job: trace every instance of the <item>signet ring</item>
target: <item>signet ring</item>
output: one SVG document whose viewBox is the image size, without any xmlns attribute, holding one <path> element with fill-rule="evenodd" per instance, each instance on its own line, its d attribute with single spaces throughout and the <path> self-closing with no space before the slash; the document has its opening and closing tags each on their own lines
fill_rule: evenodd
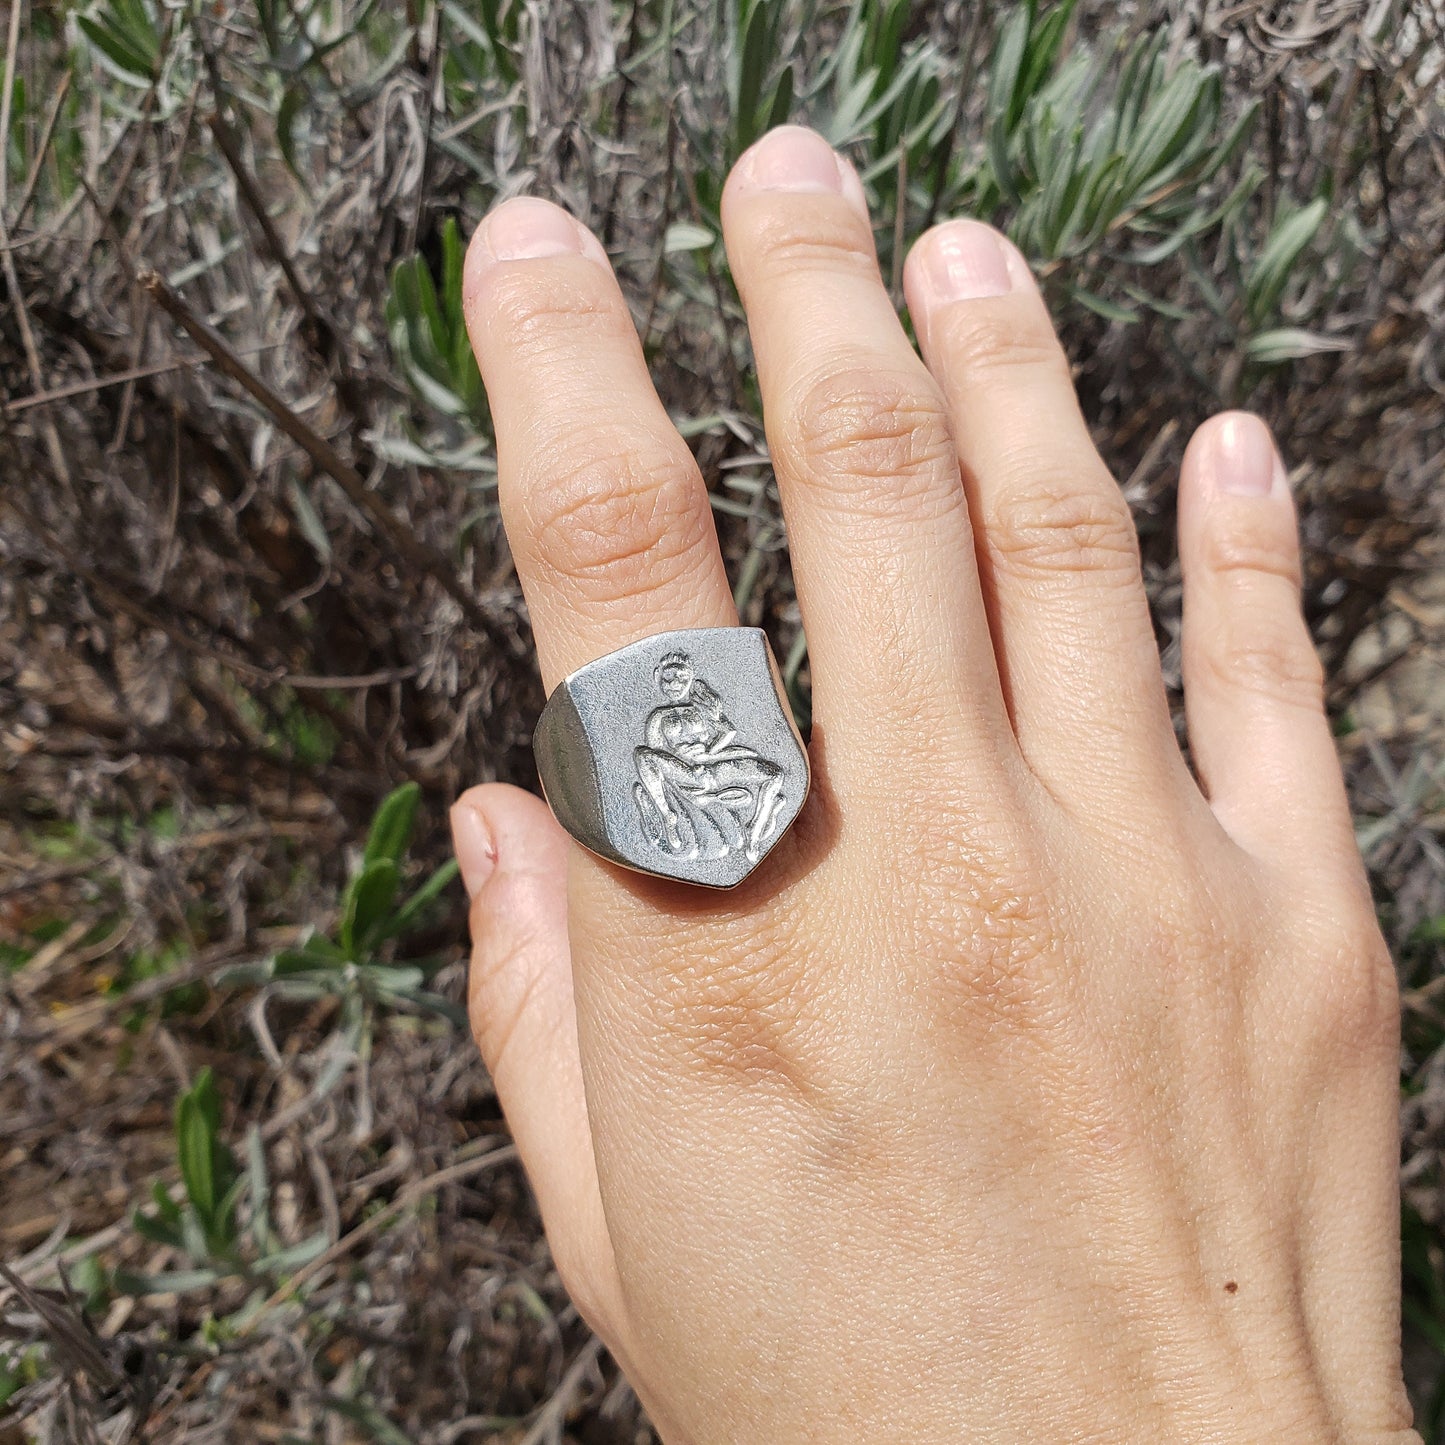
<svg viewBox="0 0 1445 1445">
<path fill-rule="evenodd" d="M 733 888 L 753 871 L 795 819 L 810 788 L 809 764 L 766 633 L 756 627 L 721 627 L 670 631 L 644 638 L 588 663 L 563 679 L 545 702 L 532 744 L 545 798 L 559 822 L 583 847 L 632 870 L 715 888 Z"/>
</svg>

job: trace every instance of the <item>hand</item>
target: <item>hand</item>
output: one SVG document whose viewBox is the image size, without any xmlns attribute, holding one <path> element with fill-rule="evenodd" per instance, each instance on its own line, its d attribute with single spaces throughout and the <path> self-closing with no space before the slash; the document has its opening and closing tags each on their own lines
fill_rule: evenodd
<svg viewBox="0 0 1445 1445">
<path fill-rule="evenodd" d="M 909 255 L 904 283 L 924 359 L 914 354 L 880 280 L 859 178 L 811 132 L 785 127 L 743 156 L 725 189 L 725 240 L 751 331 L 812 665 L 814 792 L 792 830 L 735 893 L 717 894 L 619 871 L 571 844 L 536 797 L 495 784 L 468 792 L 453 813 L 458 852 L 473 899 L 472 1022 L 537 1194 L 559 1272 L 671 1442 L 1377 1442 L 1413 1440 L 1400 1372 L 1396 1181 L 1396 985 L 1363 876 L 1299 597 L 1297 529 L 1284 471 L 1262 422 L 1241 413 L 1214 418 L 1190 443 L 1179 494 L 1191 775 L 1171 729 L 1129 511 L 1091 442 L 1039 292 L 1020 253 L 977 222 L 939 225 Z M 503 514 L 529 604 L 545 683 L 631 640 L 667 629 L 737 622 L 701 477 L 652 389 L 633 325 L 599 243 L 554 206 L 516 199 L 486 219 L 467 256 L 467 315 L 496 421 Z"/>
</svg>

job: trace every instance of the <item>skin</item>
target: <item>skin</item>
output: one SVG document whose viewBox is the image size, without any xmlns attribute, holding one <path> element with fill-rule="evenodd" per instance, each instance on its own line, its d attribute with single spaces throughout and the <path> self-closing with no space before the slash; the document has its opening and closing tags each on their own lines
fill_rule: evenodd
<svg viewBox="0 0 1445 1445">
<path fill-rule="evenodd" d="M 1238 412 L 1211 419 L 1190 442 L 1179 485 L 1190 772 L 1170 723 L 1128 509 L 1092 444 L 1043 303 L 1022 256 L 978 222 L 949 221 L 918 240 L 904 274 L 921 360 L 882 287 L 858 177 L 811 132 L 787 127 L 762 139 L 730 176 L 722 209 L 729 260 L 746 306 L 809 646 L 814 690 L 813 793 L 795 825 L 742 887 L 723 895 L 624 872 L 577 848 L 533 795 L 498 784 L 470 790 L 453 811 L 456 846 L 472 898 L 471 1019 L 536 1192 L 559 1272 L 580 1309 L 620 1362 L 670 1445 L 775 1442 L 1415 1442 L 1400 1371 L 1396 1170 L 1397 983 L 1373 916 L 1299 599 L 1299 546 L 1286 476 L 1261 421 Z M 501 501 L 548 688 L 581 663 L 657 631 L 737 622 L 702 479 L 653 391 L 632 322 L 599 243 L 556 207 L 525 198 L 502 205 L 480 227 L 466 262 L 466 314 L 496 420 Z"/>
</svg>

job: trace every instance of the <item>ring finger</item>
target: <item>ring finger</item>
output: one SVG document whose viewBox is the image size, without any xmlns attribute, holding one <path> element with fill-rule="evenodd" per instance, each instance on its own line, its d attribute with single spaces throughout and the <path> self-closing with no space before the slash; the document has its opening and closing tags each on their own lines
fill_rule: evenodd
<svg viewBox="0 0 1445 1445">
<path fill-rule="evenodd" d="M 1171 729 L 1130 512 L 1119 488 L 1096 451 L 1077 403 L 1068 363 L 1027 263 L 1013 246 L 984 224 L 961 220 L 938 226 L 916 245 L 905 268 L 905 289 L 927 363 L 946 395 L 978 534 L 980 569 L 1015 731 L 1029 765 L 1060 800 L 1112 794 L 1129 806 L 1091 814 L 1135 819 L 1140 797 L 1172 797 L 1188 779 Z"/>
</svg>

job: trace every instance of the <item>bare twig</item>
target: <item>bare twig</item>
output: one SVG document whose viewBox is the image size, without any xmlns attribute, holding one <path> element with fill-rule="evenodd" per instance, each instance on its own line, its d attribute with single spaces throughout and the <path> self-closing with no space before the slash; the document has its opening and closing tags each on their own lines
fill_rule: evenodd
<svg viewBox="0 0 1445 1445">
<path fill-rule="evenodd" d="M 594 1367 L 602 1349 L 602 1341 L 594 1335 L 581 1350 L 566 1372 L 553 1395 L 542 1408 L 533 1424 L 518 1445 L 560 1445 L 568 1411 L 572 1408 L 578 1390 L 586 1376 Z"/>
<path fill-rule="evenodd" d="M 436 1171 L 402 1190 L 395 1199 L 369 1217 L 317 1257 L 301 1267 L 254 1312 L 238 1329 L 240 1336 L 252 1333 L 261 1319 L 274 1307 L 292 1298 L 317 1275 L 428 1195 L 446 1186 L 475 1176 L 516 1158 L 515 1146 L 507 1145 Z"/>
<path fill-rule="evenodd" d="M 40 391 L 44 384 L 40 357 L 25 298 L 15 265 L 7 219 L 8 203 L 8 165 L 11 105 L 23 7 L 19 0 L 12 0 L 10 12 L 0 106 L 0 264 L 9 293 L 14 305 L 33 390 Z M 47 416 L 42 423 L 42 430 L 52 469 L 68 490 L 73 490 L 73 481 L 54 420 Z"/>
<path fill-rule="evenodd" d="M 237 383 L 263 407 L 282 430 L 306 452 L 313 462 L 337 483 L 351 502 L 369 519 L 400 556 L 438 583 L 457 603 L 469 621 L 495 645 L 514 656 L 520 652 L 518 636 L 486 611 L 462 584 L 446 557 L 421 539 L 368 488 L 360 473 L 263 381 L 256 376 L 218 333 L 194 314 L 181 297 L 154 271 L 143 271 L 138 279 L 146 291 L 208 354 L 219 369 Z"/>
<path fill-rule="evenodd" d="M 67 69 L 56 89 L 37 146 L 34 158 L 16 207 L 13 223 L 16 227 L 20 226 L 36 190 L 62 108 L 71 88 L 73 73 Z"/>
</svg>

